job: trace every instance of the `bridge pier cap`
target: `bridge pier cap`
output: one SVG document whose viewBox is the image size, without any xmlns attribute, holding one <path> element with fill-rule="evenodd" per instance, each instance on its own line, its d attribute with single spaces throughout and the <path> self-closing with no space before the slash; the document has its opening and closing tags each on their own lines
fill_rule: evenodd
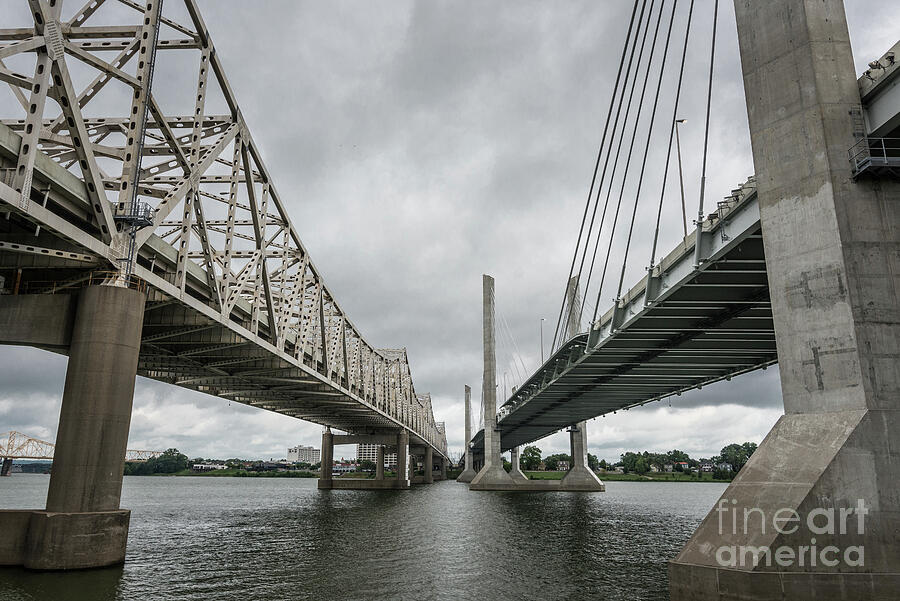
<svg viewBox="0 0 900 601">
<path fill-rule="evenodd" d="M 854 132 L 853 117 L 861 105 L 842 0 L 785 0 L 778 2 L 734 1 L 737 25 L 784 402 L 786 411 L 669 568 L 671 600 L 849 600 L 898 598 L 900 556 L 900 474 L 897 445 L 900 436 L 900 313 L 896 259 L 900 244 L 900 185 L 890 180 L 852 179 L 847 151 L 864 132 Z"/>
</svg>

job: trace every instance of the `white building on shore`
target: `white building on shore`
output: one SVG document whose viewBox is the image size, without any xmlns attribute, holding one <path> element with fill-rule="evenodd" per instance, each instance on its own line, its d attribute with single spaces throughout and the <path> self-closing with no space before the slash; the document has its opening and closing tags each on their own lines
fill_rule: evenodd
<svg viewBox="0 0 900 601">
<path fill-rule="evenodd" d="M 302 463 L 315 464 L 320 462 L 320 449 L 310 446 L 299 445 L 287 450 L 287 461 L 290 463 Z"/>
<path fill-rule="evenodd" d="M 380 445 L 372 444 L 357 444 L 357 460 L 360 462 L 367 460 L 376 463 L 377 457 L 377 447 Z M 397 454 L 396 453 L 385 453 L 384 458 L 386 468 L 395 468 L 397 464 Z"/>
</svg>

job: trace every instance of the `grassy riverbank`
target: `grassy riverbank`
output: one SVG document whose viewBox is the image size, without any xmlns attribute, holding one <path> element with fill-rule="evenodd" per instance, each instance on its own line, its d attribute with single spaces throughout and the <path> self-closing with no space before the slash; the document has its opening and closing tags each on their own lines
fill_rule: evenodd
<svg viewBox="0 0 900 601">
<path fill-rule="evenodd" d="M 150 474 L 154 476 L 188 476 L 211 477 L 242 477 L 283 478 L 318 478 L 318 473 L 303 471 L 271 471 L 257 472 L 234 468 L 204 472 L 198 472 L 188 469 L 172 473 L 164 473 Z"/>
<path fill-rule="evenodd" d="M 609 473 L 601 473 L 597 475 L 602 481 L 631 481 L 672 482 L 729 482 L 729 480 L 721 480 L 713 479 L 711 473 L 703 473 L 699 479 L 695 475 L 690 475 L 680 472 L 673 472 L 669 473 L 650 473 L 643 475 L 631 473 L 627 474 Z M 562 471 L 526 471 L 525 473 L 530 479 L 541 480 L 560 480 L 566 473 Z"/>
</svg>

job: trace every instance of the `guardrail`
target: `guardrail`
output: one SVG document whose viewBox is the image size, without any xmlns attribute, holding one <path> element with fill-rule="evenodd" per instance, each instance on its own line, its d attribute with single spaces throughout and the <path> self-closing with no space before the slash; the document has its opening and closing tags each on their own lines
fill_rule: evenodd
<svg viewBox="0 0 900 601">
<path fill-rule="evenodd" d="M 871 172 L 876 175 L 886 172 L 893 175 L 900 175 L 900 138 L 871 138 L 867 137 L 861 139 L 850 148 L 848 152 L 852 171 L 852 175 L 854 179 L 867 172 Z"/>
</svg>

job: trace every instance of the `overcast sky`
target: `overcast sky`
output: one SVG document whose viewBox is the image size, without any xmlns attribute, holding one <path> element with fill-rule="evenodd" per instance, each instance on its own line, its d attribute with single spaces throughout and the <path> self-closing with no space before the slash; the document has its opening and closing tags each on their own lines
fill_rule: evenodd
<svg viewBox="0 0 900 601">
<path fill-rule="evenodd" d="M 201 9 L 243 113 L 302 239 L 339 303 L 370 342 L 377 347 L 407 347 L 417 392 L 431 392 L 436 419 L 446 421 L 450 449 L 463 449 L 463 386 L 470 383 L 478 400 L 481 382 L 481 274 L 496 277 L 497 309 L 509 327 L 528 371 L 540 362 L 540 319 L 545 318 L 545 343 L 550 344 L 631 8 L 625 1 L 514 2 L 341 2 L 200 0 Z M 613 460 L 626 450 L 684 450 L 695 456 L 713 455 L 729 442 L 760 441 L 782 412 L 777 367 L 640 409 L 592 421 L 589 452 Z M 190 456 L 280 458 L 288 446 L 321 443 L 319 426 L 138 377 L 129 448 L 178 448 Z M 721 3 L 710 144 L 708 203 L 719 199 L 753 173 L 732 3 Z M 54 441 L 67 359 L 29 348 L 0 348 L 0 431 L 13 429 Z M 686 119 L 682 140 L 689 211 L 696 212 L 712 2 L 698 1 L 680 115 Z M 891 2 L 847 2 L 858 73 L 896 42 L 897 20 L 870 16 L 893 14 Z M 636 282 L 649 256 L 652 226 L 643 212 L 638 218 L 633 255 L 639 258 L 626 274 L 626 287 Z M 670 184 L 660 248 L 666 253 L 681 234 L 677 189 Z M 664 144 L 651 153 L 647 186 L 658 198 Z M 568 450 L 567 435 L 558 434 L 537 443 L 545 453 Z M 515 377 L 506 345 L 498 358 L 512 385 Z M 354 447 L 339 447 L 336 457 L 356 455 Z M 607 309 L 614 292 L 603 293 L 601 311 Z M 165 12 L 182 15 L 169 0 Z M 664 104 L 662 120 L 669 121 L 671 108 Z"/>
</svg>

